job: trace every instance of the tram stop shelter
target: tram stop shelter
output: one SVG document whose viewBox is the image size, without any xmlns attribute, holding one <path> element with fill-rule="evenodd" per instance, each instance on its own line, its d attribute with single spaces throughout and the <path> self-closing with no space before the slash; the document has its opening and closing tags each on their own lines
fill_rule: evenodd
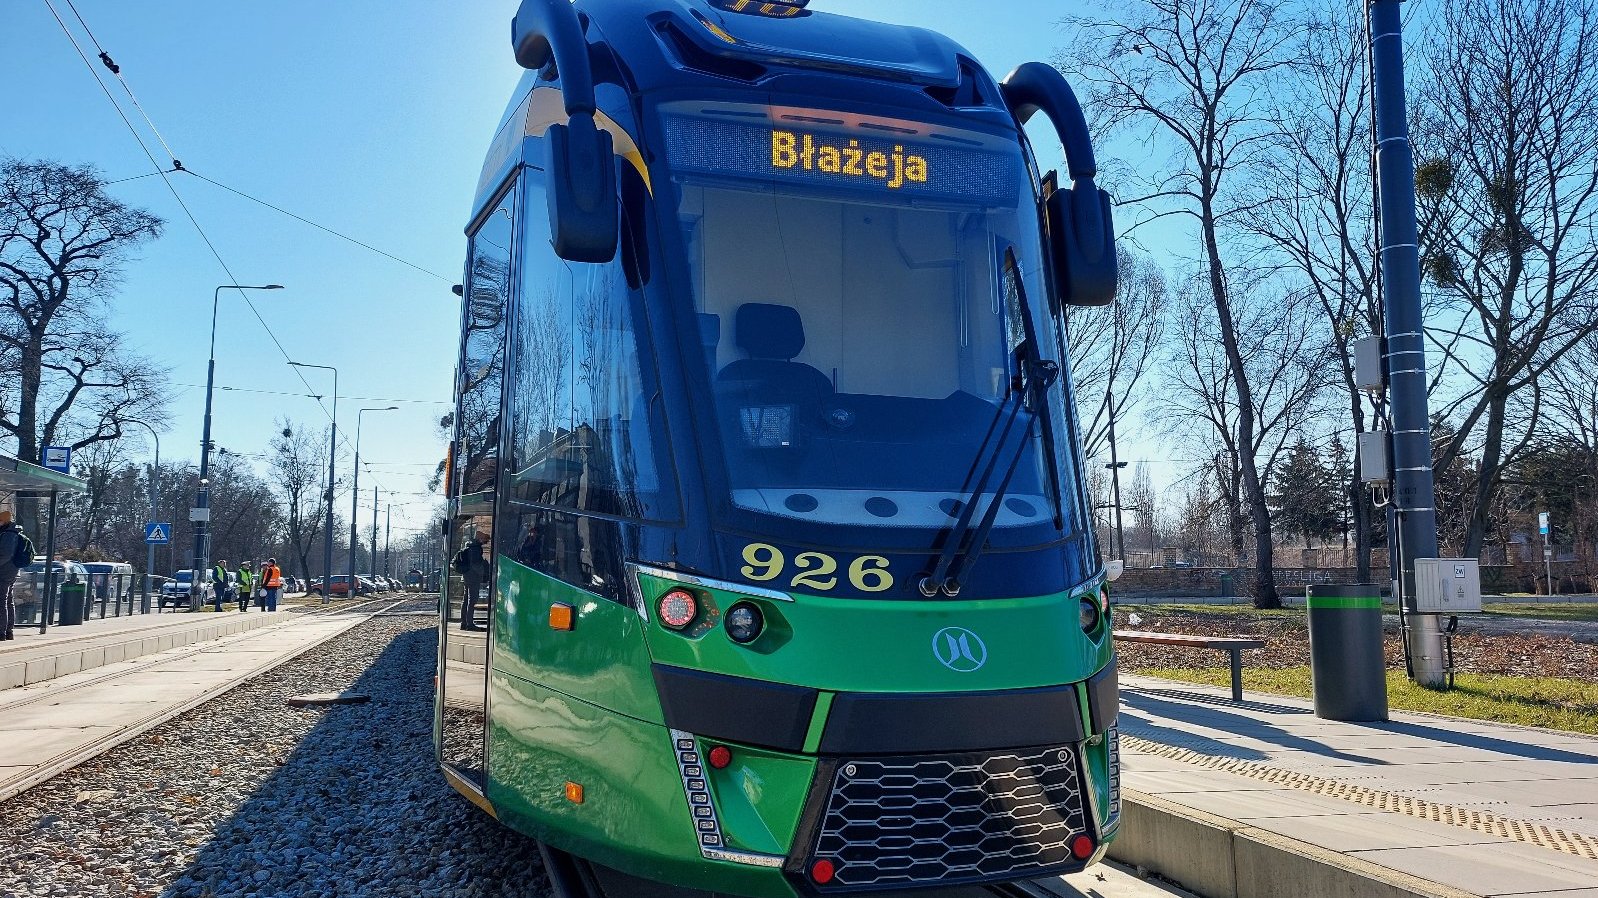
<svg viewBox="0 0 1598 898">
<path fill-rule="evenodd" d="M 87 483 L 81 479 L 0 453 L 0 493 L 9 494 L 10 504 L 19 522 L 33 539 L 38 539 L 38 517 L 25 521 L 19 500 L 32 500 L 43 504 L 46 517 L 43 551 L 46 558 L 53 561 L 55 554 L 55 540 L 58 500 L 62 493 L 81 493 L 87 491 Z M 43 597 L 43 610 L 40 616 L 39 632 L 46 633 L 54 608 L 56 565 L 46 563 Z"/>
</svg>

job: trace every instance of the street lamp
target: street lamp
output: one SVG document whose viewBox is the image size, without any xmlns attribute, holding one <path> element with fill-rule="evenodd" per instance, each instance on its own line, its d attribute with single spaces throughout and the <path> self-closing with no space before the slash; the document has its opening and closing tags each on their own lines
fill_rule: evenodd
<svg viewBox="0 0 1598 898">
<path fill-rule="evenodd" d="M 159 434 L 151 425 L 144 421 L 136 419 L 126 419 L 124 423 L 137 424 L 149 430 L 154 440 L 155 447 L 154 464 L 150 477 L 150 519 L 152 523 L 158 521 L 159 505 L 160 447 Z M 150 596 L 155 560 L 155 543 L 147 541 L 147 561 L 141 603 L 141 613 L 150 614 Z M 191 594 L 195 583 L 191 577 Z"/>
<path fill-rule="evenodd" d="M 330 431 L 330 444 L 328 470 L 328 481 L 325 499 L 326 515 L 325 527 L 324 572 L 322 591 L 322 603 L 327 604 L 330 600 L 329 594 L 331 581 L 333 552 L 333 510 L 332 505 L 335 488 L 335 462 L 337 438 L 338 371 L 335 366 L 318 365 L 289 361 L 289 365 L 300 368 L 311 368 L 332 371 L 334 379 L 332 421 Z"/>
<path fill-rule="evenodd" d="M 362 421 L 362 417 L 367 410 L 376 412 L 398 410 L 398 405 L 386 407 L 377 407 L 363 408 L 358 411 L 354 450 L 354 476 L 352 482 L 352 510 L 350 524 L 349 557 L 349 597 L 354 598 L 356 594 L 357 521 L 359 492 L 358 483 L 360 458 L 359 453 Z M 373 554 L 373 564 L 375 569 L 376 546 L 374 537 Z M 332 588 L 324 580 L 324 595 Z"/>
<path fill-rule="evenodd" d="M 217 286 L 213 294 L 213 305 L 200 468 L 195 507 L 192 515 L 195 527 L 194 567 L 189 600 L 189 611 L 197 611 L 200 606 L 200 589 L 209 568 L 209 487 L 208 472 L 211 441 L 212 407 L 214 388 L 215 354 L 215 341 L 220 291 L 224 289 L 247 290 L 281 290 L 283 285 L 274 284 L 251 286 L 230 284 Z"/>
</svg>

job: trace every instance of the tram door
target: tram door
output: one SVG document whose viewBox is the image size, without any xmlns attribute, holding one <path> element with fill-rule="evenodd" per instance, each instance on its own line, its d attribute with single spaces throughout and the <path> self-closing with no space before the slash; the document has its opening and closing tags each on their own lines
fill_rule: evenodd
<svg viewBox="0 0 1598 898">
<path fill-rule="evenodd" d="M 454 480 L 443 600 L 441 692 L 443 699 L 441 746 L 443 761 L 481 787 L 485 785 L 487 671 L 491 639 L 489 630 L 496 590 L 495 517 L 500 461 L 502 390 L 504 380 L 506 325 L 511 283 L 511 252 L 516 191 L 512 186 L 472 234 L 468 285 L 464 291 L 461 350 L 457 373 L 456 437 L 451 475 Z"/>
</svg>

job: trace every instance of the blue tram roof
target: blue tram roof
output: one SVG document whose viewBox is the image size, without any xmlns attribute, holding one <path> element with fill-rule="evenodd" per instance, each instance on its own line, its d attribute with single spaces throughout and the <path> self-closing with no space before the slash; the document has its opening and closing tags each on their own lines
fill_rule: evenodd
<svg viewBox="0 0 1598 898">
<path fill-rule="evenodd" d="M 958 109 L 963 117 L 986 121 L 991 126 L 1015 126 L 993 77 L 959 43 L 928 29 L 865 20 L 808 8 L 809 0 L 577 0 L 575 6 L 583 21 L 597 81 L 618 82 L 632 94 L 671 89 L 750 90 L 766 96 L 786 94 L 813 98 L 818 104 L 873 102 L 930 114 Z M 527 72 L 515 91 L 496 132 L 503 129 L 520 102 L 538 81 L 538 73 Z M 483 187 L 491 191 L 490 171 L 485 170 Z M 520 36 L 515 33 L 505 52 L 512 52 Z M 478 196 L 474 211 L 489 197 Z"/>
</svg>

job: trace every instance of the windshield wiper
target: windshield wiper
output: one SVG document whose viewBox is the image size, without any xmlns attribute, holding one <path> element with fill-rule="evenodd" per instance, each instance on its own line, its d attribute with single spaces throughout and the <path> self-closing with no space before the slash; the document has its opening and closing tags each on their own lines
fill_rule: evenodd
<svg viewBox="0 0 1598 898">
<path fill-rule="evenodd" d="M 1036 357 L 1035 348 L 1027 341 L 1028 352 L 1021 362 L 1020 388 L 1007 397 L 1008 415 L 1002 406 L 998 414 L 1006 416 L 998 437 L 990 452 L 987 438 L 980 449 L 972 468 L 987 460 L 976 485 L 961 507 L 959 516 L 944 541 L 942 551 L 932 572 L 920 581 L 919 588 L 924 596 L 931 597 L 941 592 L 951 597 L 958 595 L 963 574 L 971 568 L 980 556 L 1011 482 L 1030 441 L 1048 390 L 1059 377 L 1060 370 L 1057 362 Z M 995 488 L 974 534 L 967 540 L 976 508 L 1000 463 L 1006 443 L 1015 422 L 1024 409 L 1028 416 L 1025 429 L 1004 466 L 1003 475 Z"/>
</svg>

